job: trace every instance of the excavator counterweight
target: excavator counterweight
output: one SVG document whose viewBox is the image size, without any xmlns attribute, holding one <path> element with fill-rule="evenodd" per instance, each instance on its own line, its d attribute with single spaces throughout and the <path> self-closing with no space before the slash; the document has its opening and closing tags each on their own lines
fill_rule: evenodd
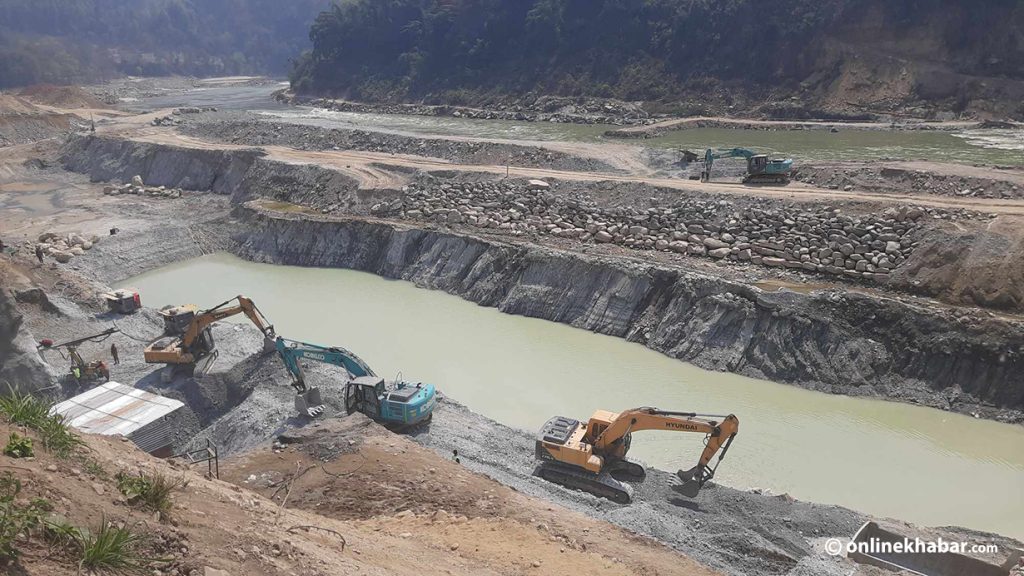
<svg viewBox="0 0 1024 576">
<path fill-rule="evenodd" d="M 535 452 L 540 464 L 535 473 L 549 481 L 585 491 L 624 504 L 632 500 L 632 487 L 626 483 L 643 481 L 646 475 L 645 467 L 626 459 L 633 432 L 647 430 L 702 433 L 706 435 L 705 447 L 696 465 L 690 469 L 676 473 L 683 484 L 676 489 L 686 497 L 695 497 L 703 485 L 711 479 L 738 431 L 738 419 L 733 415 L 708 415 L 689 412 L 676 412 L 644 407 L 617 413 L 599 410 L 586 422 L 564 417 L 553 417 L 542 427 L 536 440 Z M 713 468 L 710 463 L 715 454 L 720 454 Z"/>
</svg>

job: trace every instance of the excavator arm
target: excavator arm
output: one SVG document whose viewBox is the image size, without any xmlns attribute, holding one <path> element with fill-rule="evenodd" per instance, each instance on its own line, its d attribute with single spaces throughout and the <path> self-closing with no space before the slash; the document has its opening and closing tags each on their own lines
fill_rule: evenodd
<svg viewBox="0 0 1024 576">
<path fill-rule="evenodd" d="M 726 150 L 716 150 L 708 148 L 705 153 L 704 167 L 702 175 L 702 180 L 706 181 L 710 181 L 711 177 L 711 170 L 715 160 L 725 158 L 742 157 L 748 159 L 756 155 L 753 151 L 742 148 L 734 148 Z"/>
<path fill-rule="evenodd" d="M 705 446 L 696 465 L 688 471 L 680 470 L 677 474 L 684 482 L 683 493 L 688 496 L 695 495 L 701 486 L 713 477 L 718 465 L 725 456 L 738 430 L 739 422 L 735 415 L 712 415 L 682 412 L 673 412 L 644 407 L 622 412 L 610 419 L 610 423 L 605 427 L 598 421 L 592 420 L 589 425 L 588 436 L 594 439 L 593 444 L 596 451 L 622 458 L 628 448 L 627 436 L 636 430 L 659 430 L 702 433 L 706 435 Z M 714 467 L 709 462 L 721 451 Z"/>
<path fill-rule="evenodd" d="M 286 339 L 278 336 L 275 342 L 276 349 L 293 380 L 292 386 L 300 393 L 304 393 L 307 389 L 300 361 L 302 359 L 308 359 L 342 367 L 354 377 L 367 376 L 377 376 L 370 367 L 355 354 L 345 349 L 336 347 L 328 347 Z"/>
<path fill-rule="evenodd" d="M 273 326 L 259 310 L 251 299 L 240 295 L 235 298 L 227 301 L 196 315 L 186 331 L 182 337 L 182 347 L 187 350 L 191 347 L 200 334 L 210 325 L 220 320 L 242 313 L 246 315 L 249 319 L 264 335 L 268 340 L 273 340 L 275 335 Z M 239 304 L 229 307 L 225 306 L 236 299 Z"/>
</svg>

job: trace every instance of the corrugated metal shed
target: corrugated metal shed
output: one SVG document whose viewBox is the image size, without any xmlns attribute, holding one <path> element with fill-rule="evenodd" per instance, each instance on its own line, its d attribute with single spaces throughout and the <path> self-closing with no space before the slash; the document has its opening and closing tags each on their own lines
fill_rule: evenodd
<svg viewBox="0 0 1024 576">
<path fill-rule="evenodd" d="M 70 425 L 85 433 L 108 435 L 121 435 L 130 438 L 143 450 L 153 452 L 170 445 L 172 439 L 168 416 L 184 406 L 182 402 L 111 381 L 53 406 L 51 413 L 62 414 Z"/>
</svg>

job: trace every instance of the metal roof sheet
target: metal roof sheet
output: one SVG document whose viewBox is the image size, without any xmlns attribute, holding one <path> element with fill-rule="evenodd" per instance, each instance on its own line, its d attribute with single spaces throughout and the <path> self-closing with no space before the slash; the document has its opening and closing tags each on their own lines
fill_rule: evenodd
<svg viewBox="0 0 1024 576">
<path fill-rule="evenodd" d="M 171 399 L 115 382 L 111 381 L 55 405 L 50 412 L 63 415 L 69 424 L 85 433 L 128 436 L 149 424 L 185 406 L 182 402 Z"/>
</svg>

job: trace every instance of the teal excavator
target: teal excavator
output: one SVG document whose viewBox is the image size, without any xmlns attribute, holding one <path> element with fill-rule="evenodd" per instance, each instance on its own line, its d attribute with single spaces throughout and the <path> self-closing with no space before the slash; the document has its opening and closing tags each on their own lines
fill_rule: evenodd
<svg viewBox="0 0 1024 576">
<path fill-rule="evenodd" d="M 726 150 L 707 149 L 705 154 L 704 167 L 701 176 L 702 181 L 710 182 L 713 163 L 716 159 L 743 157 L 747 159 L 747 173 L 743 179 L 743 183 L 788 183 L 792 173 L 793 159 L 770 159 L 766 154 L 758 154 L 750 150 L 742 148 L 734 148 Z"/>
<path fill-rule="evenodd" d="M 292 385 L 297 391 L 295 402 L 299 412 L 314 417 L 321 415 L 325 409 L 319 389 L 306 386 L 301 360 L 312 360 L 341 367 L 351 376 L 345 387 L 345 405 L 348 415 L 358 411 L 387 426 L 400 429 L 420 424 L 430 419 L 436 402 L 435 385 L 400 381 L 391 386 L 386 385 L 384 379 L 377 376 L 365 362 L 353 353 L 343 348 L 322 346 L 288 339 L 278 336 L 275 341 L 275 347 L 292 379 Z"/>
</svg>

